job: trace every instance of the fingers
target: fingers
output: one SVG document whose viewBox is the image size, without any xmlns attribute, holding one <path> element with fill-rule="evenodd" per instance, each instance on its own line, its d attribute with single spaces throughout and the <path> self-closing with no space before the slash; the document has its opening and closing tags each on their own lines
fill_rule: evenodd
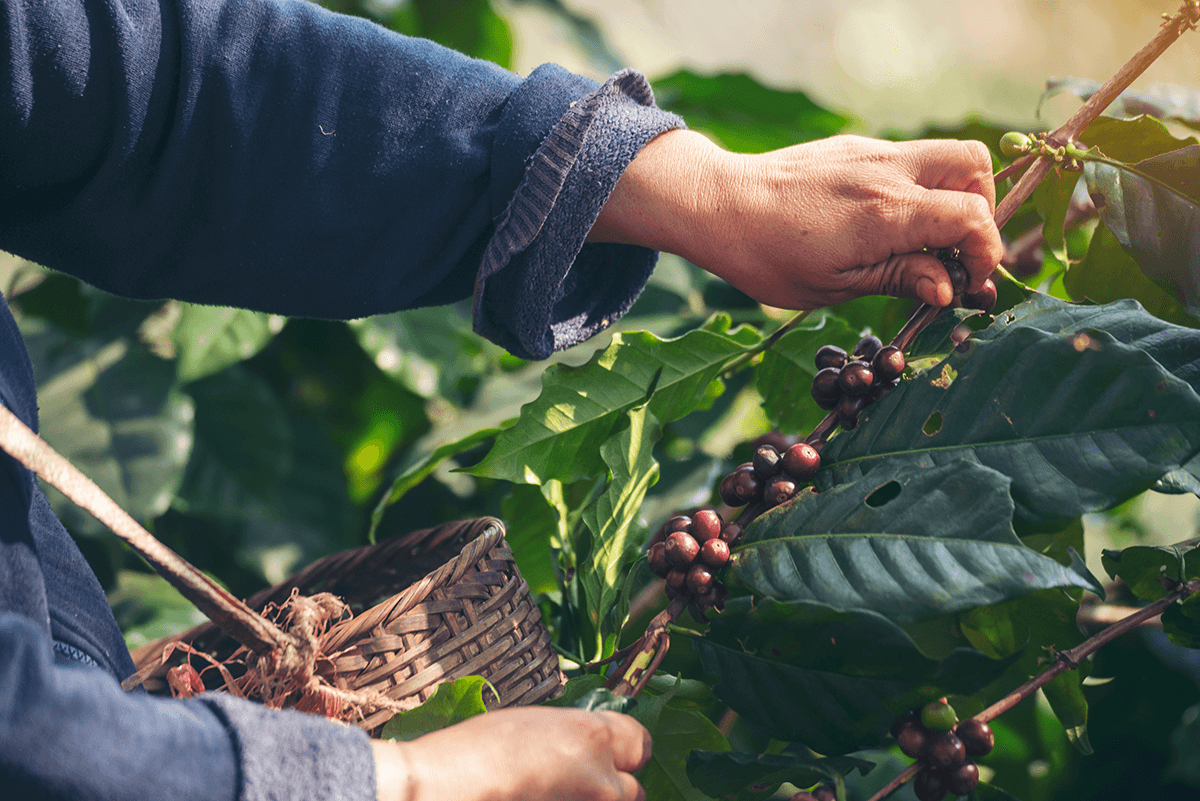
<svg viewBox="0 0 1200 801">
<path fill-rule="evenodd" d="M 931 189 L 943 189 L 978 194 L 988 202 L 989 214 L 994 213 L 996 202 L 991 156 L 986 146 L 977 141 L 949 140 L 922 140 L 912 143 L 913 178 L 918 185 Z"/>
<path fill-rule="evenodd" d="M 957 248 L 969 276 L 968 291 L 978 291 L 993 271 L 1003 255 L 1003 244 L 992 217 L 991 209 L 979 195 L 951 190 L 928 190 L 914 195 L 910 200 L 910 222 L 900 221 L 907 233 L 907 247 L 902 249 L 914 252 L 924 248 Z"/>
<path fill-rule="evenodd" d="M 617 770 L 632 773 L 639 771 L 649 761 L 652 751 L 652 741 L 648 730 L 629 715 L 610 711 L 604 711 L 595 713 L 606 718 L 612 734 L 612 745 L 614 766 Z"/>
</svg>

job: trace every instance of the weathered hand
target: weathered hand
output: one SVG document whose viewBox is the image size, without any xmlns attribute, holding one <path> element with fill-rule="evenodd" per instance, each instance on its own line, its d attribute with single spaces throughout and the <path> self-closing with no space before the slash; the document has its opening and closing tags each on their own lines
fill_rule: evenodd
<svg viewBox="0 0 1200 801">
<path fill-rule="evenodd" d="M 953 295 L 948 277 L 935 256 L 921 252 L 923 248 L 958 247 L 970 276 L 970 290 L 978 290 L 1000 259 L 1003 247 L 992 217 L 995 205 L 990 156 L 982 143 L 943 139 L 896 143 L 842 135 L 758 155 L 732 154 L 690 131 L 671 131 L 650 142 L 628 168 L 604 208 L 588 240 L 640 244 L 679 254 L 768 305 L 807 310 L 874 293 L 917 298 L 935 305 L 948 305 Z"/>
<path fill-rule="evenodd" d="M 374 741 L 379 801 L 640 801 L 645 801 L 645 792 L 632 774 L 642 768 L 651 756 L 651 743 L 648 731 L 629 716 L 613 712 L 600 712 L 528 706 L 489 713 L 406 743 Z"/>
</svg>

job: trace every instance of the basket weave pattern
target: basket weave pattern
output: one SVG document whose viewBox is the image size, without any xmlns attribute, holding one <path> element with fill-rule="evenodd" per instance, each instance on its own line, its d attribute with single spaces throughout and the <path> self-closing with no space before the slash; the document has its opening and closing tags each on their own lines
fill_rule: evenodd
<svg viewBox="0 0 1200 801">
<path fill-rule="evenodd" d="M 395 701 L 415 706 L 431 696 L 439 683 L 470 675 L 483 675 L 499 697 L 485 691 L 485 699 L 491 708 L 531 704 L 552 698 L 561 691 L 562 678 L 550 638 L 505 541 L 503 525 L 493 517 L 448 524 L 327 557 L 283 583 L 253 596 L 247 603 L 255 609 L 282 604 L 294 589 L 305 595 L 331 591 L 348 603 L 355 616 L 335 624 L 327 634 L 320 672 L 330 683 L 347 690 L 379 692 Z M 203 624 L 175 638 L 220 657 L 236 648 L 213 624 Z M 138 648 L 133 657 L 141 669 L 160 657 L 166 640 Z M 168 664 L 157 667 L 145 682 L 148 689 L 163 693 Z M 393 715 L 384 710 L 353 722 L 371 732 Z"/>
</svg>

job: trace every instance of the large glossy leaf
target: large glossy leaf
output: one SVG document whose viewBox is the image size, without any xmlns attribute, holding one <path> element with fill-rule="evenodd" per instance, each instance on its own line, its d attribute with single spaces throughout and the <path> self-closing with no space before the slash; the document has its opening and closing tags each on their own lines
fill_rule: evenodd
<svg viewBox="0 0 1200 801">
<path fill-rule="evenodd" d="M 771 797 L 783 782 L 788 782 L 798 787 L 809 787 L 821 783 L 834 783 L 855 769 L 864 776 L 875 767 L 874 763 L 859 758 L 846 756 L 816 757 L 787 753 L 758 755 L 732 752 L 715 752 L 696 750 L 688 758 L 687 773 L 692 783 L 710 796 L 731 801 L 759 801 Z"/>
<path fill-rule="evenodd" d="M 721 752 L 729 750 L 727 740 L 711 721 L 700 712 L 686 699 L 677 698 L 686 683 L 678 679 L 665 687 L 654 682 L 643 691 L 631 713 L 650 731 L 653 741 L 653 752 L 650 762 L 636 776 L 646 790 L 646 797 L 664 801 L 709 801 L 709 796 L 692 785 L 687 772 L 688 756 L 695 748 Z"/>
<path fill-rule="evenodd" d="M 283 317 L 235 308 L 190 304 L 184 303 L 172 335 L 178 356 L 178 368 L 180 381 L 190 381 L 210 375 L 258 353 L 282 328 L 285 321 Z"/>
<path fill-rule="evenodd" d="M 832 316 L 823 316 L 815 326 L 800 327 L 787 333 L 767 350 L 755 372 L 756 387 L 763 400 L 763 407 L 771 424 L 784 432 L 797 432 L 809 430 L 826 414 L 811 401 L 811 380 L 816 372 L 814 358 L 818 349 L 826 344 L 836 345 L 848 351 L 852 350 L 859 337 L 844 321 Z"/>
<path fill-rule="evenodd" d="M 744 72 L 702 76 L 687 69 L 652 82 L 660 106 L 683 116 L 692 128 L 706 131 L 734 152 L 762 152 L 832 135 L 846 127 L 853 120 L 818 106 L 802 92 L 769 88 Z"/>
<path fill-rule="evenodd" d="M 1140 161 L 1198 143 L 1195 137 L 1180 138 L 1173 136 L 1161 120 L 1142 115 L 1133 119 L 1121 119 L 1105 116 L 1097 117 L 1078 138 L 1085 146 L 1098 148 L 1106 157 L 1122 162 L 1131 163 Z"/>
<path fill-rule="evenodd" d="M 1142 270 L 1161 287 L 1181 300 L 1190 314 L 1200 317 L 1200 144 L 1139 161 L 1127 169 L 1090 161 L 1084 169 L 1088 188 L 1100 210 L 1103 221 L 1121 243 L 1135 255 Z"/>
<path fill-rule="evenodd" d="M 1069 739 L 1081 753 L 1087 755 L 1094 753 L 1087 734 L 1088 703 L 1083 693 L 1082 684 L 1082 677 L 1078 671 L 1068 671 L 1055 677 L 1041 688 L 1056 716 L 1063 725 Z"/>
<path fill-rule="evenodd" d="M 901 384 L 890 396 L 864 413 L 865 423 L 832 439 L 825 450 L 817 485 L 823 489 L 855 480 L 893 458 L 938 465 L 962 458 L 991 467 L 1009 477 L 1017 516 L 1026 531 L 1059 529 L 1083 513 L 1109 508 L 1139 493 L 1188 460 L 1200 449 L 1200 397 L 1189 383 L 1200 378 L 1196 332 L 1162 322 L 1130 304 L 1082 308 L 1037 296 L 1006 313 L 951 353 L 945 361 Z"/>
<path fill-rule="evenodd" d="M 1165 546 L 1132 546 L 1119 551 L 1103 550 L 1102 562 L 1105 569 L 1112 577 L 1121 579 L 1135 596 L 1144 601 L 1155 601 L 1167 595 L 1177 583 L 1200 578 L 1200 548 L 1194 541 Z"/>
<path fill-rule="evenodd" d="M 1095 587 L 1095 580 L 1079 569 L 1071 569 L 1022 545 L 1011 525 L 1013 507 L 1006 477 L 994 470 L 964 460 L 938 465 L 916 461 L 890 460 L 860 479 L 817 494 L 804 493 L 791 503 L 767 512 L 749 525 L 730 562 L 737 577 L 762 594 L 782 600 L 816 602 L 840 609 L 867 609 L 901 621 L 995 603 L 1039 589 L 1062 586 Z"/>
<path fill-rule="evenodd" d="M 522 409 L 518 423 L 501 434 L 484 460 L 469 471 L 473 474 L 521 483 L 540 483 L 549 479 L 571 481 L 600 474 L 606 470 L 600 455 L 600 446 L 620 426 L 624 413 L 649 399 L 650 412 L 662 423 L 673 421 L 711 402 L 710 387 L 730 358 L 746 352 L 761 340 L 755 331 L 745 328 L 730 332 L 702 329 L 668 341 L 644 332 L 615 335 L 611 344 L 580 368 L 553 366 L 544 374 L 542 395 Z"/>
</svg>

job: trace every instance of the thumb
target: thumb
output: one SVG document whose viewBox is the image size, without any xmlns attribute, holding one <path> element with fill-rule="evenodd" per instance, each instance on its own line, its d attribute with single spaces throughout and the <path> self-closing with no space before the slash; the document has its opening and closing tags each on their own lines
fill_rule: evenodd
<svg viewBox="0 0 1200 801">
<path fill-rule="evenodd" d="M 885 278 L 881 289 L 884 293 L 898 297 L 916 298 L 929 305 L 940 307 L 949 305 L 953 300 L 954 294 L 952 285 L 946 270 L 936 256 L 921 252 L 894 255 L 876 268 Z"/>
</svg>

